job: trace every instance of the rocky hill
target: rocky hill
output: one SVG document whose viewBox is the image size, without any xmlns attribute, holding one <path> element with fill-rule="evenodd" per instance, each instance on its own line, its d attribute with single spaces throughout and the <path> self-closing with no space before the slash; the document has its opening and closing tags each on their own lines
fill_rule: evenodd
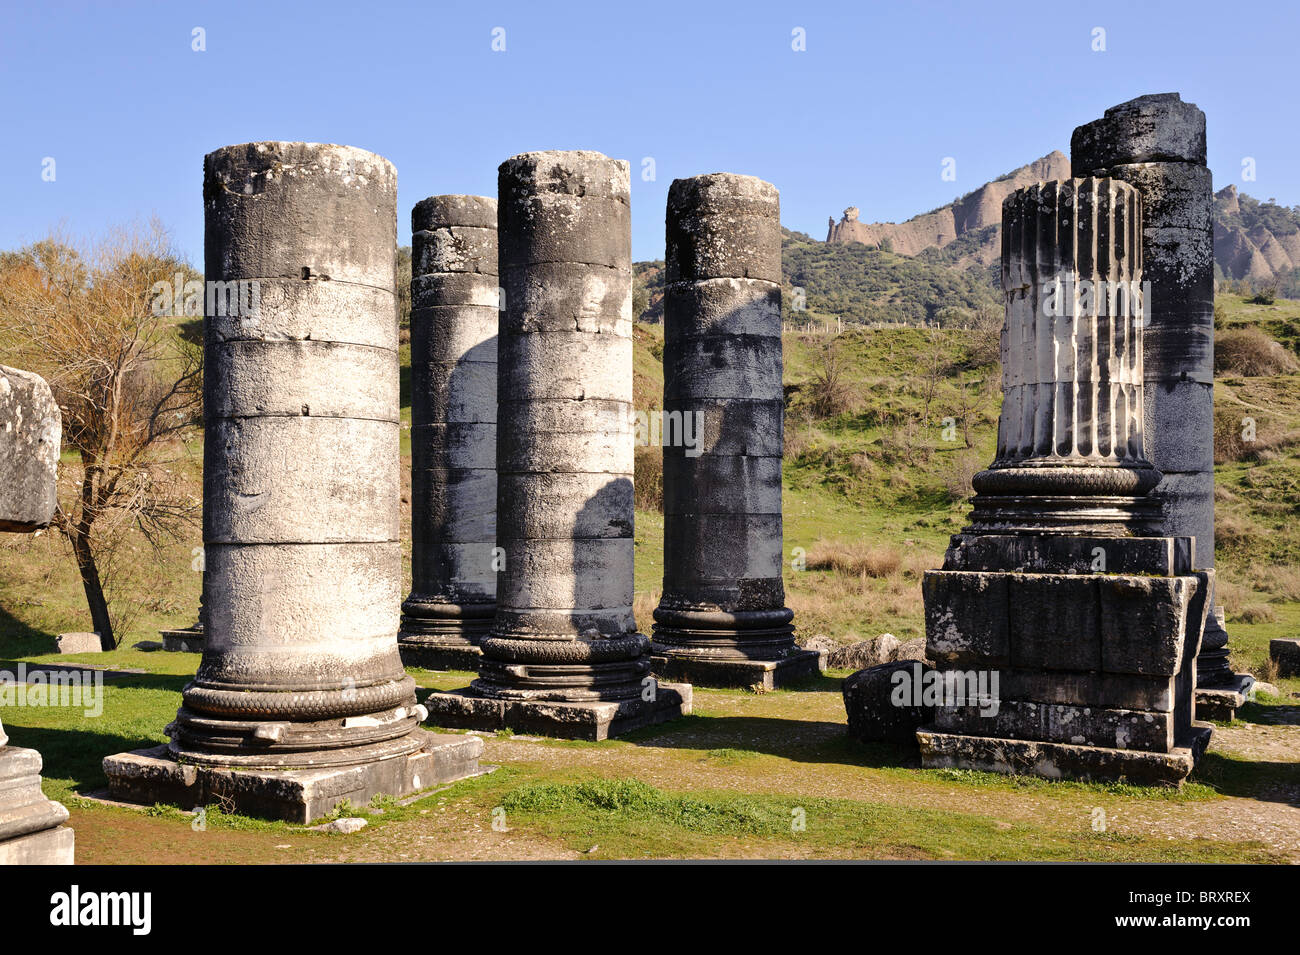
<svg viewBox="0 0 1300 955">
<path fill-rule="evenodd" d="M 1069 177 L 1071 164 L 1063 153 L 1056 151 L 989 183 L 943 207 L 899 223 L 861 222 L 859 208 L 850 206 L 838 222 L 830 218 L 827 245 L 861 244 L 907 256 L 919 256 L 935 264 L 986 270 L 999 260 L 1001 202 L 1013 190 L 1040 180 Z M 1240 280 L 1254 288 L 1273 285 L 1280 296 L 1300 296 L 1300 207 L 1290 208 L 1252 198 L 1231 184 L 1215 194 L 1215 255 L 1221 279 Z"/>
<path fill-rule="evenodd" d="M 1002 201 L 1014 190 L 1038 181 L 1069 177 L 1071 163 L 1061 151 L 1054 152 L 984 185 L 949 204 L 901 223 L 867 223 L 860 220 L 860 209 L 849 206 L 839 223 L 830 219 L 827 242 L 834 244 L 861 243 L 912 257 L 929 248 L 943 248 L 970 233 L 980 233 L 991 226 L 995 229 L 965 251 L 957 265 L 988 265 L 995 261 L 1000 253 L 997 229 L 1000 225 Z"/>
</svg>

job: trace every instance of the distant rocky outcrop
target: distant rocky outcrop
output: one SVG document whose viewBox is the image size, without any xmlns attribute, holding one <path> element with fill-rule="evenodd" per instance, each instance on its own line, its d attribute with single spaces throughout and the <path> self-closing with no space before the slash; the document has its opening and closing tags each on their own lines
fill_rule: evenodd
<svg viewBox="0 0 1300 955">
<path fill-rule="evenodd" d="M 982 186 L 952 203 L 901 223 L 863 223 L 857 206 L 848 208 L 838 223 L 830 219 L 827 243 L 857 242 L 888 249 L 904 255 L 913 256 L 928 248 L 942 248 L 967 234 L 1000 225 L 1002 201 L 1014 190 L 1038 181 L 1070 177 L 1069 159 L 1059 151 L 1054 152 Z M 1000 256 L 999 230 L 993 229 L 963 255 L 961 265 L 989 265 Z"/>
<path fill-rule="evenodd" d="M 1215 194 L 1215 258 L 1225 277 L 1261 284 L 1287 281 L 1300 265 L 1300 215 L 1294 210 L 1268 203 L 1262 203 L 1245 194 L 1239 194 L 1235 185 L 1229 185 Z"/>
</svg>

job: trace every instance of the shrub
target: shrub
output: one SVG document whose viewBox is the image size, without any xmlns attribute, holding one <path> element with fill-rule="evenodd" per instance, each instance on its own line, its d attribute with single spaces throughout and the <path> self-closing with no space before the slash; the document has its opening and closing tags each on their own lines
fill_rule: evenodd
<svg viewBox="0 0 1300 955">
<path fill-rule="evenodd" d="M 1214 364 L 1216 374 L 1233 374 L 1245 377 L 1270 376 L 1295 372 L 1300 366 L 1292 355 L 1278 343 L 1257 327 L 1249 326 L 1224 330 L 1216 339 Z"/>
</svg>

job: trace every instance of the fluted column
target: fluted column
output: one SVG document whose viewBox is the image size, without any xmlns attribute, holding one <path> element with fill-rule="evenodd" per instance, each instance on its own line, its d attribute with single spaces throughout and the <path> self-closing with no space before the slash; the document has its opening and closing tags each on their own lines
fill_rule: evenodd
<svg viewBox="0 0 1300 955">
<path fill-rule="evenodd" d="M 653 647 L 657 673 L 706 686 L 770 686 L 818 671 L 818 654 L 799 650 L 793 639 L 792 612 L 784 606 L 782 512 L 783 395 L 781 321 L 781 236 L 778 191 L 773 185 L 750 176 L 718 173 L 673 181 L 667 201 L 663 434 L 665 543 L 663 595 L 656 610 Z"/>
<path fill-rule="evenodd" d="M 996 461 L 976 476 L 973 527 L 980 530 L 1070 531 L 1084 529 L 1140 530 L 1152 519 L 1152 510 L 1140 500 L 1160 479 L 1144 451 L 1143 329 L 1144 319 L 1140 197 L 1136 188 L 1115 179 L 1085 178 L 1045 182 L 1018 190 L 1003 205 L 1003 283 L 1007 315 L 1002 334 L 1004 400 L 999 421 Z"/>
<path fill-rule="evenodd" d="M 412 416 L 412 591 L 404 602 L 399 642 L 403 660 L 409 665 L 443 668 L 475 669 L 479 654 L 477 644 L 490 627 L 495 611 L 496 574 L 492 557 L 496 541 L 496 435 L 498 288 L 497 267 L 497 202 L 489 197 L 450 195 L 425 198 L 413 208 L 411 352 Z"/>
</svg>

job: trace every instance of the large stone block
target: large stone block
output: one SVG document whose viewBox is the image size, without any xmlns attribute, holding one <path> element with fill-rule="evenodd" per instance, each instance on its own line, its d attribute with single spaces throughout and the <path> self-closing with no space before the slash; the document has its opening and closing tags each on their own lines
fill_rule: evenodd
<svg viewBox="0 0 1300 955">
<path fill-rule="evenodd" d="M 1002 699 L 994 706 L 945 704 L 937 707 L 934 716 L 934 726 L 939 731 L 974 736 L 984 736 L 1157 752 L 1169 752 L 1174 745 L 1174 715 L 1170 712 L 1135 711 L 1074 704 L 1048 704 Z"/>
<path fill-rule="evenodd" d="M 844 681 L 842 691 L 850 735 L 861 742 L 892 742 L 915 746 L 917 729 L 932 719 L 934 707 L 923 703 L 920 696 L 912 693 L 917 677 L 933 672 L 933 667 L 913 661 L 899 661 L 878 665 L 857 671 Z"/>
<path fill-rule="evenodd" d="M 1096 577 L 1014 574 L 1008 579 L 1009 626 L 1012 665 L 1024 668 L 1041 668 L 1051 670 L 1098 670 L 1101 666 L 1101 644 L 1098 583 Z"/>
<path fill-rule="evenodd" d="M 997 573 L 930 571 L 924 575 L 922 586 L 926 618 L 927 656 L 934 661 L 954 665 L 968 664 L 988 667 L 1006 665 L 1010 660 L 1008 575 Z"/>
<path fill-rule="evenodd" d="M 1173 676 L 1182 670 L 1189 602 L 1197 587 L 1194 577 L 1146 577 L 1102 576 L 1098 582 L 1101 617 L 1101 667 L 1105 672 L 1165 676 Z"/>
<path fill-rule="evenodd" d="M 1183 102 L 1177 93 L 1144 95 L 1106 110 L 1103 118 L 1075 129 L 1071 142 L 1071 161 L 1076 174 L 1095 174 L 1116 164 L 1153 162 L 1206 163 L 1206 116 L 1194 104 Z"/>
<path fill-rule="evenodd" d="M 48 384 L 38 375 L 0 365 L 0 531 L 24 532 L 37 530 L 49 526 L 56 507 L 56 476 L 61 440 L 61 414 Z"/>
<path fill-rule="evenodd" d="M 1111 537 L 1050 535 L 962 534 L 954 535 L 946 555 L 944 569 L 952 571 L 994 571 L 1048 574 L 1085 574 L 1098 573 L 1171 575 L 1190 572 L 1192 568 L 1191 542 L 1171 538 Z"/>
</svg>

